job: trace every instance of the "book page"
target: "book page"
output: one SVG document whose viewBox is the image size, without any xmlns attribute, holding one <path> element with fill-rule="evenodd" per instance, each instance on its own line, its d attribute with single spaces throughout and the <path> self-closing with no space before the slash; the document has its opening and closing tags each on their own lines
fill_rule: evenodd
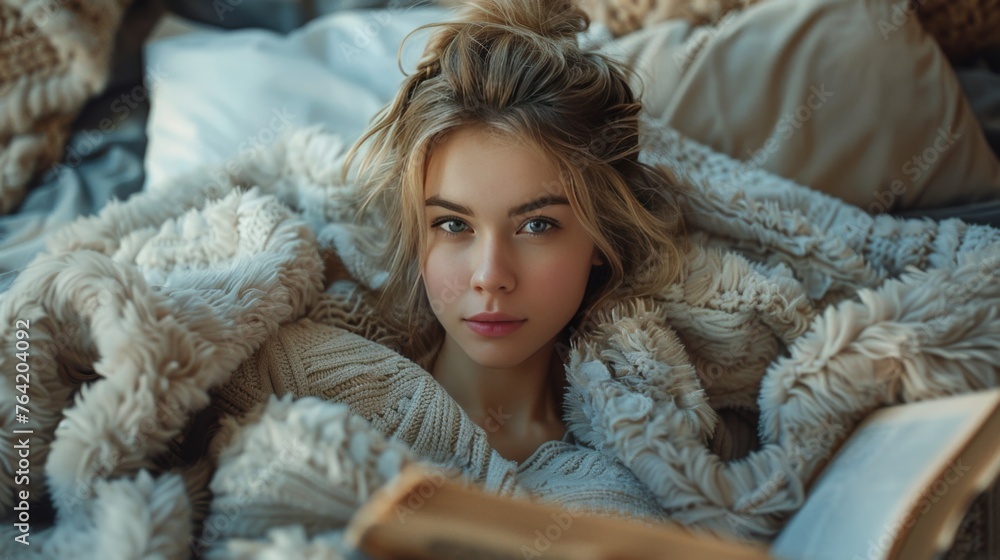
<svg viewBox="0 0 1000 560">
<path fill-rule="evenodd" d="M 949 464 L 993 407 L 984 407 L 981 394 L 894 407 L 877 412 L 848 439 L 815 484 L 803 507 L 793 517 L 772 546 L 771 554 L 783 558 L 873 560 L 887 557 L 899 535 L 915 522 L 914 515 L 919 515 L 924 503 L 934 499 L 935 492 L 947 492 L 950 484 L 958 483 L 968 466 Z M 940 481 L 935 480 L 944 471 Z"/>
</svg>

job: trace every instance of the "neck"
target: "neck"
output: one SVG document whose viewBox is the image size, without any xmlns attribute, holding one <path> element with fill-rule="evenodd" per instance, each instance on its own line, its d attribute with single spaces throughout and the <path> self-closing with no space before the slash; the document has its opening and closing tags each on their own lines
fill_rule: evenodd
<svg viewBox="0 0 1000 560">
<path fill-rule="evenodd" d="M 554 340 L 521 363 L 509 368 L 487 368 L 473 361 L 454 340 L 446 336 L 432 368 L 432 375 L 475 423 L 492 431 L 502 428 L 504 432 L 519 431 L 533 424 L 542 423 L 561 422 L 561 413 L 557 404 L 559 397 L 553 377 L 553 373 L 561 373 L 563 368 L 554 349 Z"/>
</svg>

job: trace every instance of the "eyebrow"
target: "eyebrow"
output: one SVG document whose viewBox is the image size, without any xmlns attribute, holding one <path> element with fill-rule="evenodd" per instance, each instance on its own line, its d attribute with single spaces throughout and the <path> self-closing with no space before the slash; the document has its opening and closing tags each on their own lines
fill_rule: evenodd
<svg viewBox="0 0 1000 560">
<path fill-rule="evenodd" d="M 554 196 L 544 195 L 534 200 L 510 209 L 508 217 L 512 218 L 550 205 L 569 205 L 568 199 L 562 196 Z M 425 200 L 425 207 L 435 206 L 474 217 L 474 213 L 467 207 L 457 203 L 447 200 L 435 195 Z"/>
</svg>

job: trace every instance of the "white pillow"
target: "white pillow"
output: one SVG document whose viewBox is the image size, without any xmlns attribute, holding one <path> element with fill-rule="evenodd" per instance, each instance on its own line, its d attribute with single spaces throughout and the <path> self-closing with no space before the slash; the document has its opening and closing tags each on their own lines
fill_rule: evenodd
<svg viewBox="0 0 1000 560">
<path fill-rule="evenodd" d="M 254 149 L 270 144 L 277 136 L 292 128 L 323 124 L 352 143 L 361 134 L 377 111 L 391 100 L 404 79 L 396 58 L 405 35 L 422 24 L 447 20 L 453 12 L 440 6 L 420 8 L 338 12 L 318 19 L 286 36 L 258 29 L 229 31 L 187 25 L 179 35 L 174 22 L 168 22 L 169 31 L 157 34 L 145 45 L 146 79 L 149 85 L 151 109 L 147 127 L 148 144 L 145 158 L 146 190 L 162 189 L 173 178 L 211 162 L 241 166 L 254 156 Z M 426 31 L 414 35 L 402 51 L 403 69 L 412 73 L 430 33 Z"/>
</svg>

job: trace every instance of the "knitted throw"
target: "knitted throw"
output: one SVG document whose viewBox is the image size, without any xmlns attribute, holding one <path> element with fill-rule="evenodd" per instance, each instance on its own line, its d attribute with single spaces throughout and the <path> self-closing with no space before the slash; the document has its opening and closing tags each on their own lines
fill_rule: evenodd
<svg viewBox="0 0 1000 560">
<path fill-rule="evenodd" d="M 87 99 L 101 90 L 106 84 L 116 33 L 130 0 L 88 0 L 84 2 L 64 0 L 0 0 L 0 26 L 3 30 L 0 40 L 0 215 L 12 211 L 23 198 L 26 186 L 36 173 L 59 161 L 73 121 Z"/>
<path fill-rule="evenodd" d="M 427 372 L 398 354 L 409 335 L 392 331 L 371 312 L 369 292 L 386 278 L 360 257 L 355 240 L 379 234 L 375 224 L 353 224 L 354 186 L 338 183 L 345 143 L 317 128 L 298 131 L 221 186 L 211 181 L 221 170 L 203 170 L 156 192 L 145 192 L 59 230 L 0 300 L 0 340 L 13 341 L 19 328 L 30 334 L 30 415 L 27 423 L 14 423 L 16 347 L 0 347 L 0 425 L 0 501 L 9 515 L 15 490 L 29 491 L 33 512 L 51 502 L 59 520 L 33 519 L 30 549 L 13 541 L 14 525 L 5 523 L 0 551 L 38 558 L 206 555 L 213 558 L 342 556 L 340 532 L 355 509 L 404 465 L 415 460 L 440 465 L 499 494 L 531 496 L 573 508 L 693 527 L 760 540 L 770 540 L 804 501 L 804 485 L 852 426 L 876 407 L 997 386 L 1000 360 L 1000 231 L 952 220 L 939 223 L 870 216 L 823 194 L 747 167 L 653 123 L 646 123 L 643 156 L 682 186 L 682 204 L 691 240 L 680 280 L 653 299 L 613 301 L 577 334 L 568 360 L 565 420 L 577 442 L 549 441 L 522 465 L 503 459 Z M 759 412 L 761 448 L 740 461 L 728 461 L 709 446 L 722 408 Z M 15 482 L 14 429 L 31 429 L 31 483 Z"/>
</svg>

